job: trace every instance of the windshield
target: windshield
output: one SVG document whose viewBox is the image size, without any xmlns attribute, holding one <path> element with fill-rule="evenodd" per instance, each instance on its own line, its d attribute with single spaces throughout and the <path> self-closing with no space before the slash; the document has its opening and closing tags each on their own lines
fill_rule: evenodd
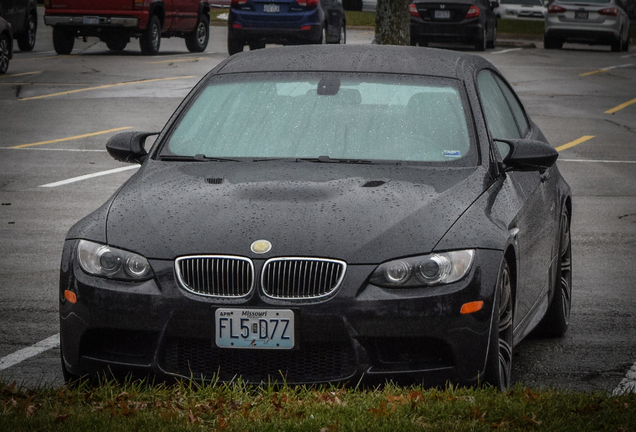
<svg viewBox="0 0 636 432">
<path fill-rule="evenodd" d="M 160 157 L 255 158 L 306 158 L 430 162 L 441 162 L 475 166 L 477 159 L 458 82 L 446 79 L 396 76 L 329 74 L 272 74 L 244 74 L 241 79 L 217 76 L 202 90 L 181 116 L 160 153 Z"/>
</svg>

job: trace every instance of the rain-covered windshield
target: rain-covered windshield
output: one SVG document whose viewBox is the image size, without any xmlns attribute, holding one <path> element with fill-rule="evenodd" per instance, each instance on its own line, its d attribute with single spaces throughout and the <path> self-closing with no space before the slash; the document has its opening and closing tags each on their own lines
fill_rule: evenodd
<svg viewBox="0 0 636 432">
<path fill-rule="evenodd" d="M 310 158 L 350 160 L 387 160 L 454 163 L 461 165 L 475 165 L 477 160 L 458 81 L 449 79 L 396 76 L 329 74 L 295 75 L 267 74 L 247 74 L 239 80 L 223 77 L 215 78 L 204 88 L 181 116 L 160 153 L 162 157 L 175 156 L 217 158 Z"/>
</svg>

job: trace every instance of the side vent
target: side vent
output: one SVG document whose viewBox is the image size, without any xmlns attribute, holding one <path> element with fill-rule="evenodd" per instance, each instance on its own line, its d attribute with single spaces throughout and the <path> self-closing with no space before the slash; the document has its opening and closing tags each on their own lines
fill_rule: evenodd
<svg viewBox="0 0 636 432">
<path fill-rule="evenodd" d="M 380 180 L 371 180 L 362 185 L 362 187 L 369 188 L 378 187 L 383 185 L 387 182 Z"/>
<path fill-rule="evenodd" d="M 223 178 L 206 178 L 205 181 L 209 184 L 213 184 L 218 185 L 223 183 Z"/>
</svg>

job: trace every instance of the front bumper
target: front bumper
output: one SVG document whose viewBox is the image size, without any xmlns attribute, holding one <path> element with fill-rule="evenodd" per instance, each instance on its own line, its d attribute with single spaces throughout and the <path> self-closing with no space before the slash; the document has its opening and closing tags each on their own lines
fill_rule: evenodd
<svg viewBox="0 0 636 432">
<path fill-rule="evenodd" d="M 413 380 L 429 385 L 443 385 L 446 381 L 473 384 L 484 370 L 491 326 L 493 293 L 502 256 L 502 252 L 479 250 L 472 270 L 466 278 L 455 284 L 431 288 L 392 290 L 376 287 L 365 282 L 376 265 L 350 265 L 340 288 L 330 297 L 308 301 L 275 300 L 260 295 L 258 290 L 247 299 L 217 299 L 193 295 L 177 285 L 173 261 L 151 260 L 156 278 L 142 283 L 119 282 L 85 275 L 77 266 L 73 257 L 75 241 L 66 241 L 60 281 L 60 310 L 61 344 L 66 369 L 74 375 L 95 375 L 103 372 L 149 374 L 164 378 L 179 377 L 228 381 L 240 376 L 252 383 L 283 381 L 292 384 L 353 382 L 363 377 L 370 382 Z M 296 345 L 292 350 L 222 349 L 215 345 L 215 310 L 220 307 L 289 309 L 294 310 Z M 463 303 L 484 300 L 483 310 L 462 316 L 459 312 Z M 64 298 L 64 290 L 74 291 L 78 303 L 72 304 Z"/>
</svg>

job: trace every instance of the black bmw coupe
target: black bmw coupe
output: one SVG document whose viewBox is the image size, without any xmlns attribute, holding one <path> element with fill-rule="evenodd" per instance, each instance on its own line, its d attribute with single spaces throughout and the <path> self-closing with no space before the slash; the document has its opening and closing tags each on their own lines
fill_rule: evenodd
<svg viewBox="0 0 636 432">
<path fill-rule="evenodd" d="M 140 169 L 103 206 L 76 224 L 67 234 L 61 265 L 60 298 L 62 366 L 66 380 L 103 373 L 132 374 L 228 381 L 240 377 L 250 383 L 284 382 L 292 384 L 403 381 L 435 385 L 447 382 L 466 384 L 488 383 L 503 390 L 511 384 L 512 348 L 534 329 L 548 336 L 560 336 L 567 330 L 571 302 L 570 189 L 555 164 L 558 154 L 527 114 L 511 87 L 493 65 L 479 56 L 425 48 L 353 45 L 272 48 L 231 56 L 207 74 L 182 103 L 147 152 L 143 143 L 153 133 L 125 132 L 111 137 L 106 150 L 118 161 L 141 164 Z"/>
</svg>

